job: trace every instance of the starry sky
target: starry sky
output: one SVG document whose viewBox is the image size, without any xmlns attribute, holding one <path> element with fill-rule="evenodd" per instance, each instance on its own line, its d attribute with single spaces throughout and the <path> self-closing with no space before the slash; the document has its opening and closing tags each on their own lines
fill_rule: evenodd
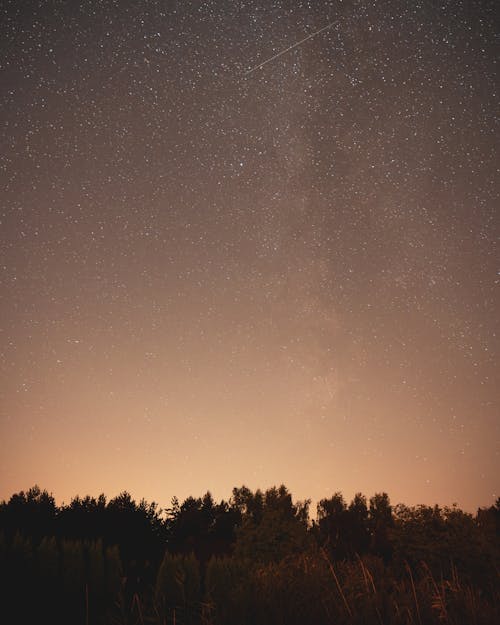
<svg viewBox="0 0 500 625">
<path fill-rule="evenodd" d="M 500 494 L 499 344 L 498 203 L 494 1 L 468 0 L 255 0 L 82 0 L 5 0 L 1 8 L 0 261 L 0 499 L 38 483 L 66 503 L 74 494 L 115 495 L 123 490 L 167 506 L 172 496 L 200 495 L 209 489 L 216 498 L 229 498 L 233 485 L 265 488 L 284 482 L 296 497 L 317 500 L 341 489 L 346 498 L 387 490 L 393 502 L 457 504 L 468 510 L 491 504 Z"/>
</svg>

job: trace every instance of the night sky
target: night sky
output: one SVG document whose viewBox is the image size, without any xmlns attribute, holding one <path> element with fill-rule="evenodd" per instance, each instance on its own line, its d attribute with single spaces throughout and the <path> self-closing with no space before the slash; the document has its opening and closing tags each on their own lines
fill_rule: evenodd
<svg viewBox="0 0 500 625">
<path fill-rule="evenodd" d="M 499 342 L 498 172 L 494 1 L 381 0 L 133 1 L 8 1 L 1 3 L 0 281 L 0 499 L 38 483 L 66 503 L 74 495 L 129 492 L 167 506 L 172 496 L 200 495 L 209 489 L 216 498 L 229 498 L 233 485 L 266 488 L 284 482 L 298 499 L 388 491 L 393 502 L 457 504 L 469 510 L 490 504 L 500 495 Z M 323 28 L 303 43 L 278 54 Z"/>
</svg>

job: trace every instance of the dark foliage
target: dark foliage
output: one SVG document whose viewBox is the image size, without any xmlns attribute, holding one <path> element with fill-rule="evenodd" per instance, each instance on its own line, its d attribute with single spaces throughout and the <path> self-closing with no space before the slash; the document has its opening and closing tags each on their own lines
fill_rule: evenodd
<svg viewBox="0 0 500 625">
<path fill-rule="evenodd" d="M 286 486 L 253 492 L 245 486 L 233 489 L 231 500 L 217 503 L 208 491 L 202 498 L 189 497 L 181 504 L 174 498 L 171 508 L 163 512 L 156 503 L 135 502 L 126 491 L 108 502 L 105 496 L 74 498 L 69 505 L 56 506 L 53 496 L 36 486 L 0 504 L 0 560 L 2 621 L 12 623 L 162 623 L 218 625 L 285 625 L 436 623 L 488 625 L 499 621 L 500 503 L 471 515 L 456 508 L 392 506 L 386 493 L 375 494 L 369 501 L 359 492 L 348 505 L 340 492 L 318 502 L 316 521 L 309 521 L 309 502 L 294 502 Z"/>
</svg>

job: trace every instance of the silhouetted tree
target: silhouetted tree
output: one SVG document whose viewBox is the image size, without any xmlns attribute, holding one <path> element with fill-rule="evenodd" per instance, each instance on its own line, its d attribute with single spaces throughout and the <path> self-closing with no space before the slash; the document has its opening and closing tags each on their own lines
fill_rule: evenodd
<svg viewBox="0 0 500 625">
<path fill-rule="evenodd" d="M 15 533 L 19 532 L 30 537 L 37 545 L 44 536 L 55 535 L 56 510 L 55 501 L 52 495 L 35 485 L 26 492 L 22 491 L 12 496 L 8 503 L 4 502 L 0 503 L 0 525 L 6 533 L 7 537 L 12 538 Z"/>
<path fill-rule="evenodd" d="M 371 551 L 375 554 L 381 556 L 386 562 L 390 560 L 392 553 L 392 547 L 390 537 L 390 530 L 394 525 L 394 521 L 389 497 L 386 492 L 376 494 L 370 498 L 369 507 L 369 525 L 371 537 Z"/>
<path fill-rule="evenodd" d="M 349 552 L 348 538 L 349 530 L 349 518 L 347 505 L 341 493 L 337 492 L 331 497 L 320 500 L 317 506 L 317 515 L 319 531 L 319 539 L 322 546 L 327 549 L 330 556 L 333 560 L 338 560 L 346 558 Z"/>
<path fill-rule="evenodd" d="M 356 554 L 361 555 L 367 553 L 370 545 L 370 536 L 368 522 L 368 510 L 366 497 L 360 493 L 356 493 L 349 506 L 347 512 L 348 521 L 347 528 L 348 529 L 346 542 L 349 557 L 353 558 Z"/>
<path fill-rule="evenodd" d="M 108 521 L 106 498 L 102 493 L 97 499 L 89 496 L 82 498 L 77 496 L 72 499 L 69 505 L 61 507 L 58 512 L 57 534 L 66 538 L 82 539 L 84 538 L 95 540 L 102 537 L 106 542 L 114 530 Z"/>
<path fill-rule="evenodd" d="M 317 521 L 309 524 L 309 502 L 295 502 L 284 485 L 254 492 L 244 486 L 234 489 L 230 502 L 216 502 L 208 491 L 202 498 L 188 497 L 181 505 L 175 498 L 164 519 L 156 503 L 135 502 L 127 491 L 107 502 L 106 496 L 75 498 L 67 506 L 56 507 L 52 496 L 36 487 L 15 495 L 0 504 L 0 600 L 2 621 L 23 625 L 38 622 L 88 624 L 156 622 L 221 625 L 302 625 L 307 622 L 321 625 L 381 622 L 399 624 L 402 613 L 408 622 L 488 625 L 500 621 L 500 595 L 496 576 L 500 565 L 500 501 L 471 515 L 457 508 L 391 506 L 387 493 L 376 493 L 369 502 L 358 492 L 348 506 L 340 492 L 319 502 Z"/>
<path fill-rule="evenodd" d="M 278 489 L 274 488 L 269 489 L 263 496 L 259 490 L 254 495 L 244 487 L 235 494 L 238 498 L 244 492 L 244 500 L 240 502 L 239 508 L 242 513 L 242 524 L 237 530 L 237 538 L 235 548 L 235 556 L 254 562 L 277 562 L 289 555 L 298 553 L 306 548 L 309 542 L 308 531 L 308 513 L 309 501 L 293 504 L 291 495 L 283 484 Z"/>
<path fill-rule="evenodd" d="M 223 501 L 219 504 L 215 503 L 211 495 L 208 491 L 202 498 L 189 497 L 180 506 L 177 500 L 173 501 L 172 507 L 168 512 L 167 521 L 169 550 L 173 553 L 181 553 L 185 554 L 194 553 L 203 566 L 213 556 L 227 554 L 231 552 L 235 539 L 235 529 L 241 522 L 241 514 L 237 508 Z"/>
</svg>

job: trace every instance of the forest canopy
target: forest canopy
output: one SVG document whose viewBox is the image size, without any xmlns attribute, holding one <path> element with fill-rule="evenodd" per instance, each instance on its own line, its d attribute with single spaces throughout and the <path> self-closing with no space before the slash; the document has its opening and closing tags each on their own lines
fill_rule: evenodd
<svg viewBox="0 0 500 625">
<path fill-rule="evenodd" d="M 311 519 L 310 501 L 297 501 L 283 484 L 264 491 L 235 486 L 229 500 L 215 501 L 209 491 L 202 497 L 187 497 L 181 504 L 176 497 L 165 510 L 155 502 L 135 501 L 127 491 L 109 500 L 105 495 L 74 497 L 69 504 L 57 505 L 52 494 L 35 486 L 0 503 L 0 566 L 4 584 L 2 604 L 21 624 L 48 614 L 52 622 L 94 623 L 131 622 L 232 624 L 413 623 L 493 623 L 499 615 L 498 572 L 499 568 L 500 502 L 471 514 L 454 507 L 393 505 L 387 493 L 377 493 L 368 499 L 360 492 L 348 503 L 339 491 L 317 503 L 316 515 Z"/>
</svg>

